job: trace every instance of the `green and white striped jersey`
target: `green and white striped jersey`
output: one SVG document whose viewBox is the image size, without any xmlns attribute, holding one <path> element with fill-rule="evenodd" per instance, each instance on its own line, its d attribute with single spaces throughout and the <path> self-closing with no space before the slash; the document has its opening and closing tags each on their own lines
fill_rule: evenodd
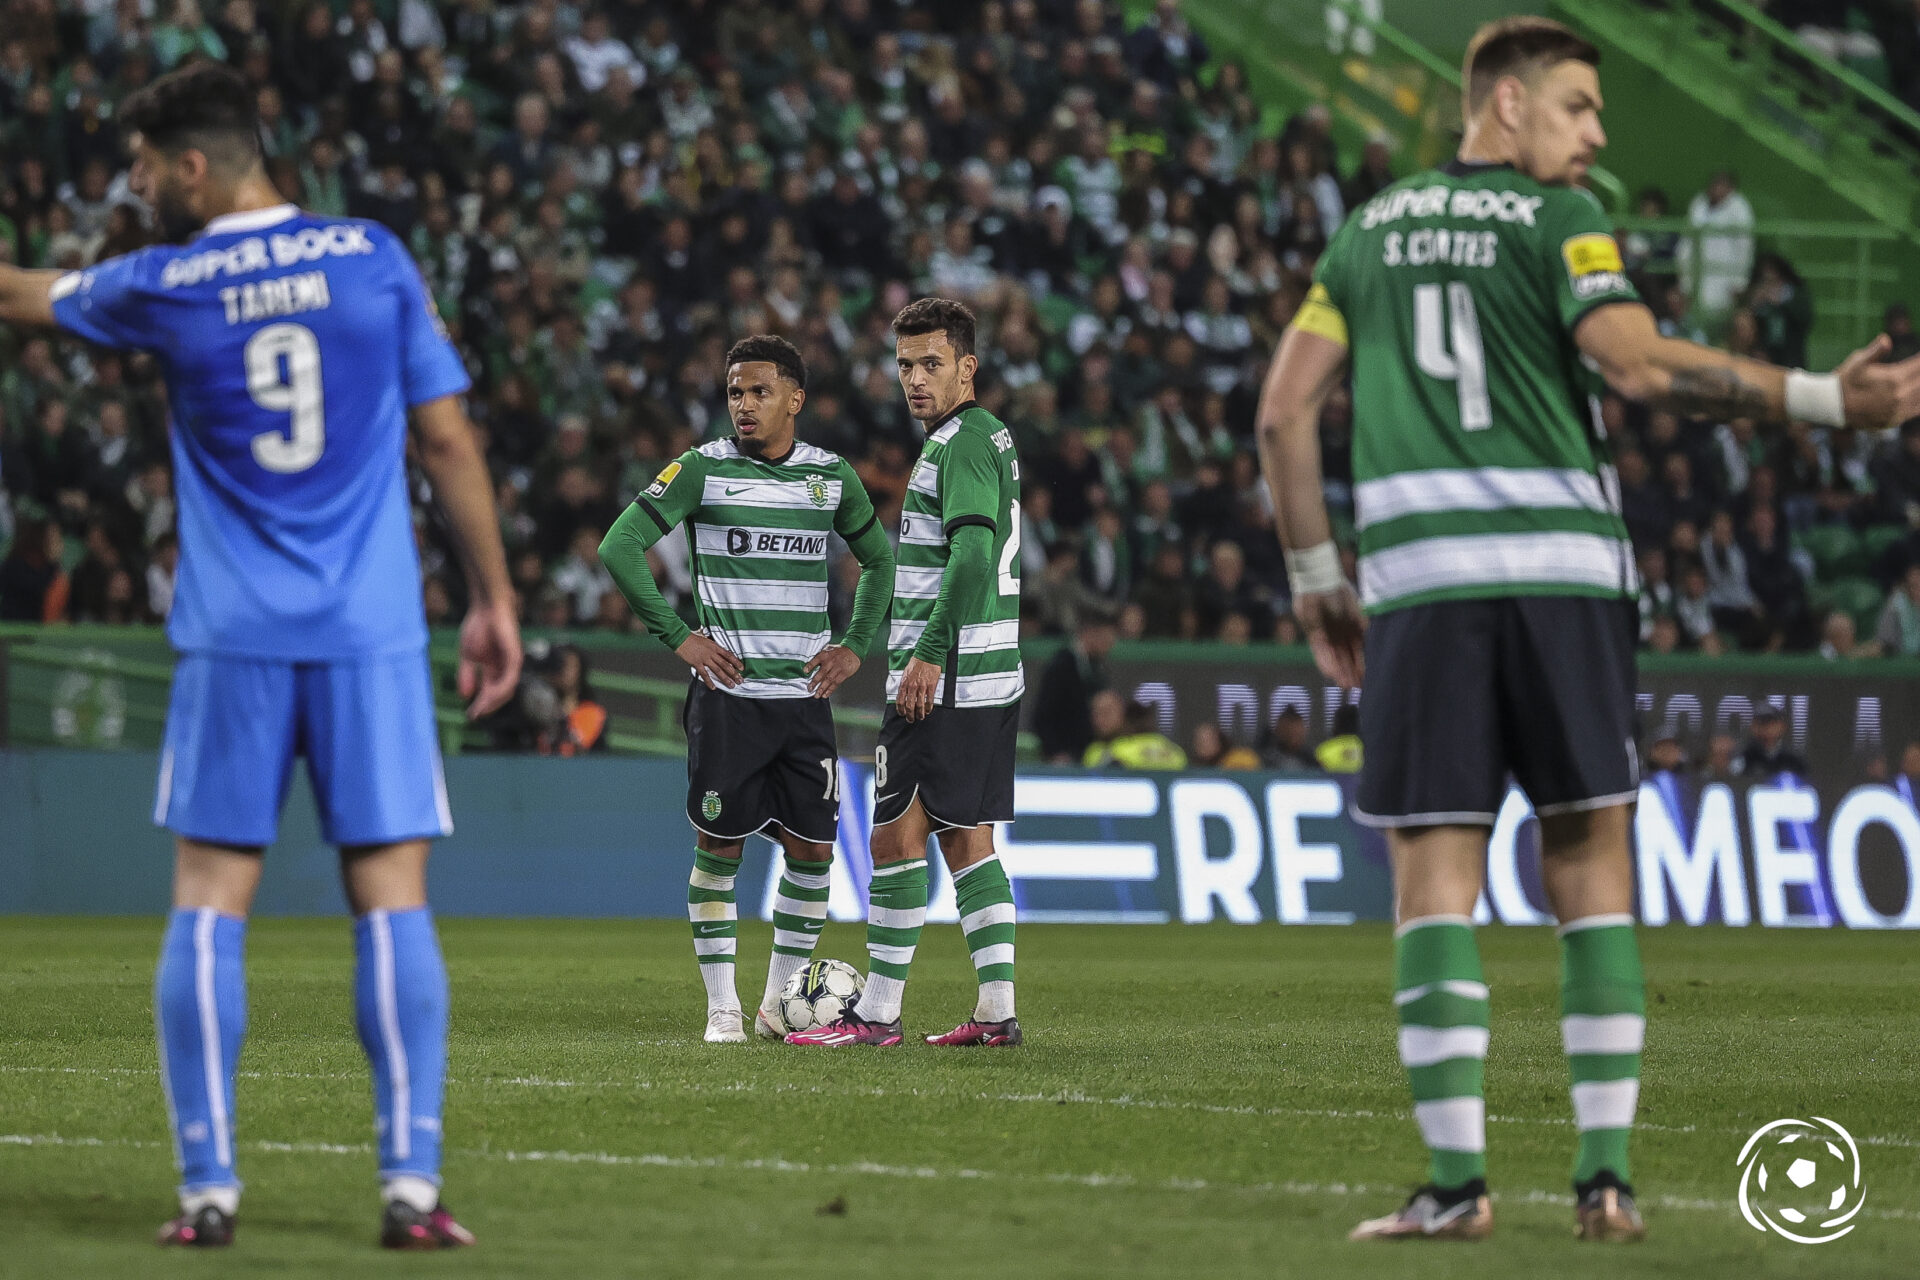
<svg viewBox="0 0 1920 1280">
<path fill-rule="evenodd" d="M 1585 190 L 1541 185 L 1508 166 L 1455 164 L 1402 180 L 1354 211 L 1321 258 L 1313 289 L 1295 324 L 1349 345 L 1354 393 L 1354 478 L 1361 603 L 1374 613 L 1435 600 L 1541 595 L 1624 596 L 1637 589 L 1631 545 L 1620 513 L 1619 488 L 1597 412 L 1598 377 L 1585 365 L 1571 335 L 1581 319 L 1597 306 L 1636 301 L 1606 216 Z"/>
<path fill-rule="evenodd" d="M 742 454 L 730 438 L 693 449 L 663 469 L 636 501 L 664 534 L 684 521 L 689 539 L 696 611 L 702 631 L 743 660 L 743 680 L 728 692 L 753 699 L 798 698 L 810 696 L 803 663 L 832 642 L 828 609 L 828 532 L 838 532 L 851 543 L 876 523 L 865 488 L 845 460 L 829 451 L 797 441 L 785 458 L 773 463 Z"/>
<path fill-rule="evenodd" d="M 938 705 L 959 707 L 1002 706 L 1020 699 L 1025 688 L 1019 648 L 1020 532 L 1019 464 L 1010 430 L 988 412 L 967 401 L 929 434 L 909 481 L 901 523 L 889 644 L 888 701 L 895 700 L 905 667 L 919 645 L 941 589 L 955 529 L 976 524 L 993 530 L 993 579 L 976 616 L 958 617 L 956 652 L 919 655 L 944 669 Z"/>
</svg>

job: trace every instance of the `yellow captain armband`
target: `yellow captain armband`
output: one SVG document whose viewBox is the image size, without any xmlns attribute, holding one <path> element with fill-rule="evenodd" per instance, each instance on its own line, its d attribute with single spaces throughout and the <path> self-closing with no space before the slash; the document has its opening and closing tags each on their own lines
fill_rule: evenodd
<svg viewBox="0 0 1920 1280">
<path fill-rule="evenodd" d="M 1293 326 L 1301 331 L 1314 334 L 1344 346 L 1349 345 L 1348 327 L 1344 317 L 1323 284 L 1315 283 L 1293 318 Z"/>
</svg>

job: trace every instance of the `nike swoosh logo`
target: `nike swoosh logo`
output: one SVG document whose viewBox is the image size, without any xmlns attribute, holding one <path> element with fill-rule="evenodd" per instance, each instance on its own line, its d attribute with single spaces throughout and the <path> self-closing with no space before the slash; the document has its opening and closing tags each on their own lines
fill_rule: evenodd
<svg viewBox="0 0 1920 1280">
<path fill-rule="evenodd" d="M 747 491 L 745 488 L 737 489 L 727 487 L 724 491 L 725 496 L 736 496 Z"/>
<path fill-rule="evenodd" d="M 886 793 L 875 797 L 876 802 L 891 799 L 898 793 Z"/>
</svg>

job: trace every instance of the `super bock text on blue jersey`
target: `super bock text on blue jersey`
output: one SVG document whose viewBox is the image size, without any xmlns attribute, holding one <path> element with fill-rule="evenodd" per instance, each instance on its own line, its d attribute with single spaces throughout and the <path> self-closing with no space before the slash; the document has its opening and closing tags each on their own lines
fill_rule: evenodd
<svg viewBox="0 0 1920 1280">
<path fill-rule="evenodd" d="M 59 278 L 52 289 L 55 320 L 66 331 L 103 346 L 150 351 L 163 363 L 170 398 L 181 555 L 169 636 L 182 652 L 289 661 L 333 661 L 420 649 L 426 639 L 404 464 L 408 409 L 469 388 L 465 368 L 437 321 L 417 267 L 391 232 L 374 223 L 317 217 L 287 205 L 217 217 L 186 245 L 148 248 Z"/>
</svg>

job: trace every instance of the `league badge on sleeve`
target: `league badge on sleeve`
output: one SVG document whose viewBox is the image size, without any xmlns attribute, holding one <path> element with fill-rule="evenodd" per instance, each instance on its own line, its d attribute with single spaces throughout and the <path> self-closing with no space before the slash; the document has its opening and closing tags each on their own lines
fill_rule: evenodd
<svg viewBox="0 0 1920 1280">
<path fill-rule="evenodd" d="M 1572 236 L 1563 243 L 1562 252 L 1574 295 L 1583 299 L 1614 292 L 1623 292 L 1629 289 L 1619 248 L 1611 234 L 1591 232 Z"/>
<path fill-rule="evenodd" d="M 645 491 L 648 496 L 656 498 L 662 497 L 681 471 L 681 463 L 676 461 L 671 463 L 659 473 L 651 485 Z"/>
</svg>

